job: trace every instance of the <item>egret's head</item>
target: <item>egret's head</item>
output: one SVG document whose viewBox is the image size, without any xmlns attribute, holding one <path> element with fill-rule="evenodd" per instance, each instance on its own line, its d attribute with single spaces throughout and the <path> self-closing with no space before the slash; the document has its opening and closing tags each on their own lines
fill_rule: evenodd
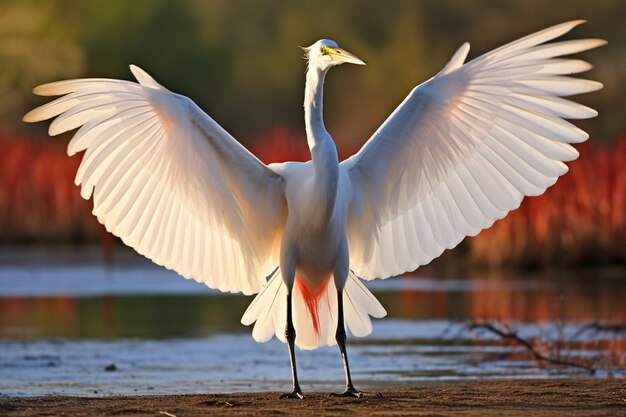
<svg viewBox="0 0 626 417">
<path fill-rule="evenodd" d="M 350 63 L 360 65 L 366 65 L 366 63 L 354 55 L 341 48 L 338 47 L 337 43 L 331 40 L 323 39 L 318 41 L 309 47 L 303 48 L 305 51 L 305 56 L 308 60 L 309 69 L 314 67 L 325 70 L 333 66 L 345 63 Z"/>
</svg>

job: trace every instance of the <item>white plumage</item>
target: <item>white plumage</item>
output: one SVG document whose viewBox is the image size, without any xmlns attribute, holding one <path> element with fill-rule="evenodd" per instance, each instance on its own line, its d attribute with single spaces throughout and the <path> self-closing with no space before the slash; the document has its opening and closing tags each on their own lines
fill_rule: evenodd
<svg viewBox="0 0 626 417">
<path fill-rule="evenodd" d="M 581 119 L 597 116 L 597 111 L 559 97 L 599 90 L 601 83 L 565 76 L 591 69 L 590 65 L 580 60 L 556 59 L 561 56 L 590 49 L 605 44 L 604 40 L 586 39 L 539 45 L 566 33 L 583 21 L 574 21 L 555 26 L 511 43 L 463 64 L 470 47 L 466 42 L 441 72 L 431 79 L 415 88 L 358 153 L 340 165 L 347 172 L 352 193 L 349 226 L 350 263 L 357 275 L 365 279 L 389 277 L 413 270 L 439 256 L 443 250 L 453 248 L 466 236 L 473 236 L 519 206 L 523 197 L 540 195 L 569 169 L 563 162 L 576 159 L 579 153 L 568 143 L 579 143 L 589 138 L 586 133 L 562 118 Z"/>
<path fill-rule="evenodd" d="M 284 179 L 268 168 L 241 145 L 190 100 L 167 90 L 136 66 L 130 66 L 139 83 L 102 79 L 70 80 L 39 86 L 33 91 L 40 95 L 66 95 L 29 113 L 23 120 L 38 121 L 61 115 L 51 123 L 49 134 L 55 135 L 80 127 L 68 146 L 68 155 L 86 150 L 74 182 L 81 187 L 81 194 L 86 200 L 93 194 L 94 208 L 93 213 L 106 228 L 140 253 L 157 263 L 220 290 L 254 294 L 265 284 L 265 277 L 278 265 L 277 254 L 272 252 L 275 240 L 279 241 L 279 235 L 285 216 L 283 197 Z"/>
<path fill-rule="evenodd" d="M 469 236 L 474 236 L 517 207 L 525 196 L 540 195 L 569 169 L 564 163 L 576 159 L 579 153 L 569 144 L 585 141 L 589 135 L 564 119 L 582 119 L 597 116 L 594 110 L 561 97 L 599 90 L 598 82 L 569 77 L 592 68 L 587 62 L 561 57 L 603 45 L 605 41 L 592 39 L 548 43 L 583 22 L 572 21 L 532 34 L 464 63 L 470 47 L 465 42 L 439 74 L 415 88 L 356 155 L 339 164 L 335 147 L 323 124 L 322 99 L 324 77 L 331 67 L 344 62 L 365 64 L 332 41 L 322 40 L 307 48 L 308 66 L 305 94 L 305 119 L 312 162 L 264 165 L 190 100 L 166 89 L 139 68 L 130 66 L 139 83 L 105 79 L 70 80 L 43 85 L 33 91 L 40 95 L 63 95 L 59 99 L 29 112 L 23 120 L 31 122 L 57 117 L 50 126 L 51 136 L 80 127 L 68 147 L 69 155 L 85 151 L 76 179 L 84 199 L 93 195 L 94 214 L 107 229 L 154 262 L 223 291 L 259 293 L 242 318 L 244 324 L 256 323 L 252 334 L 258 342 L 275 336 L 289 343 L 294 373 L 294 396 L 301 396 L 296 374 L 293 342 L 306 349 L 338 342 L 345 360 L 348 396 L 358 393 L 351 384 L 342 330 L 345 324 L 356 337 L 371 333 L 370 316 L 383 317 L 386 311 L 358 279 L 386 278 L 419 268 Z"/>
</svg>

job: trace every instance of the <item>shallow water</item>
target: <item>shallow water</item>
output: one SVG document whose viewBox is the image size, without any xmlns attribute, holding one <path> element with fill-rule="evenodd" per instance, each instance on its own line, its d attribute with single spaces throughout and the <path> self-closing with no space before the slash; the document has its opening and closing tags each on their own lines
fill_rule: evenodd
<svg viewBox="0 0 626 417">
<path fill-rule="evenodd" d="M 286 346 L 275 340 L 258 345 L 239 320 L 252 297 L 221 294 L 157 266 L 127 251 L 116 251 L 112 262 L 105 262 L 99 249 L 5 249 L 0 252 L 0 396 L 55 394 L 87 395 L 285 390 L 290 387 L 290 372 Z M 589 373 L 569 367 L 552 367 L 536 362 L 521 346 L 506 342 L 484 331 L 468 331 L 469 320 L 506 322 L 523 337 L 542 339 L 541 351 L 600 367 L 593 377 L 626 377 L 624 332 L 598 331 L 583 327 L 591 323 L 626 324 L 626 271 L 622 269 L 563 271 L 523 274 L 440 273 L 424 267 L 418 274 L 367 283 L 388 311 L 388 317 L 374 322 L 374 334 L 362 339 L 350 339 L 349 351 L 354 379 L 360 388 L 443 380 L 502 378 L 592 377 Z M 298 352 L 298 362 L 303 390 L 338 390 L 342 387 L 343 371 L 337 347 Z"/>
</svg>

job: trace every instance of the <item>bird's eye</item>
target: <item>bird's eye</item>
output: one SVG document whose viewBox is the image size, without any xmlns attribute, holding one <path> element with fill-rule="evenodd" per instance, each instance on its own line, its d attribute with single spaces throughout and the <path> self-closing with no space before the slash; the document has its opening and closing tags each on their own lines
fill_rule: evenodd
<svg viewBox="0 0 626 417">
<path fill-rule="evenodd" d="M 320 53 L 324 55 L 325 53 L 326 55 L 326 48 L 323 46 L 321 46 L 320 49 Z"/>
</svg>

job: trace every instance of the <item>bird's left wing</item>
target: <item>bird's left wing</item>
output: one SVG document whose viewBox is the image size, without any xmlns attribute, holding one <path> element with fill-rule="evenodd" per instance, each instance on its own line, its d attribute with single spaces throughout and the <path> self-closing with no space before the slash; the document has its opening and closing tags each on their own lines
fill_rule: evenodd
<svg viewBox="0 0 626 417">
<path fill-rule="evenodd" d="M 278 234 L 284 221 L 284 179 L 256 158 L 188 98 L 168 91 L 138 67 L 130 66 L 139 83 L 107 79 L 83 79 L 57 82 L 36 87 L 34 93 L 45 96 L 58 95 L 64 96 L 28 113 L 23 120 L 31 122 L 57 117 L 50 125 L 49 134 L 55 135 L 80 127 L 68 146 L 69 155 L 86 150 L 74 181 L 81 186 L 81 194 L 86 200 L 93 194 L 94 214 L 107 229 L 146 257 L 183 275 L 224 291 L 255 293 L 266 283 L 265 277 L 278 265 L 276 246 Z"/>
<path fill-rule="evenodd" d="M 568 32 L 583 21 L 574 21 L 552 27 L 510 43 L 464 64 L 469 48 L 466 42 L 439 74 L 414 89 L 358 153 L 340 164 L 346 189 L 351 190 L 348 232 L 351 268 L 364 279 L 384 278 L 413 270 L 440 255 L 444 249 L 454 247 L 466 236 L 473 236 L 519 206 L 524 196 L 541 194 L 569 169 L 563 162 L 577 159 L 578 153 L 569 143 L 581 142 L 589 138 L 586 133 L 563 119 L 581 119 L 597 116 L 596 111 L 560 97 L 598 90 L 602 85 L 597 82 L 567 77 L 592 68 L 586 62 L 558 57 L 590 49 L 605 44 L 602 40 L 590 39 L 545 43 Z"/>
</svg>

